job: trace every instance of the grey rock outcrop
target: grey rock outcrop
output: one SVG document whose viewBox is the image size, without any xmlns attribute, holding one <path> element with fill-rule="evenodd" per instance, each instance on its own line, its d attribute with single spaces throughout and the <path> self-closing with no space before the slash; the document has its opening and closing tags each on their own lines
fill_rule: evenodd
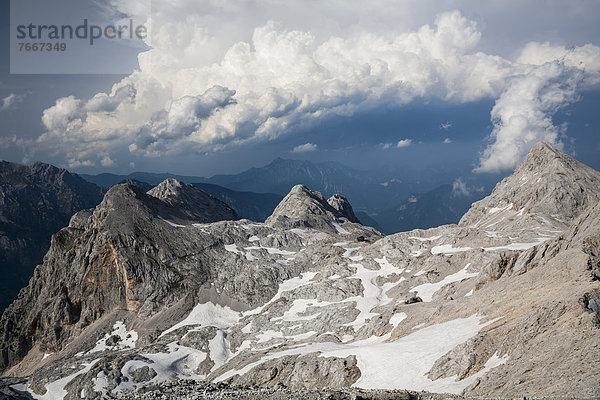
<svg viewBox="0 0 600 400">
<path fill-rule="evenodd" d="M 186 214 L 189 220 L 200 222 L 213 222 L 227 220 L 236 220 L 240 218 L 233 209 L 226 204 L 205 192 L 190 184 L 186 184 L 180 181 L 173 179 L 167 179 L 160 184 L 148 191 L 148 194 L 159 199 Z"/>
<path fill-rule="evenodd" d="M 56 232 L 67 225 L 71 216 L 79 210 L 95 207 L 102 199 L 102 190 L 96 185 L 86 182 L 78 176 L 67 171 L 50 165 L 38 162 L 28 166 L 2 161 L 0 165 L 0 276 L 0 313 L 17 297 L 20 289 L 25 286 L 31 277 L 35 266 L 41 262 L 50 245 L 50 237 Z"/>
<path fill-rule="evenodd" d="M 600 201 L 600 173 L 574 159 L 549 143 L 538 143 L 531 150 L 523 163 L 516 169 L 514 173 L 497 184 L 491 195 L 476 203 L 470 209 L 460 220 L 459 226 L 473 226 L 494 231 L 496 225 L 506 230 L 528 229 L 532 227 L 554 226 L 558 230 L 567 228 L 582 211 Z"/>
<path fill-rule="evenodd" d="M 335 194 L 327 200 L 328 204 L 336 210 L 337 210 L 339 214 L 343 217 L 345 217 L 348 221 L 356 223 L 360 223 L 359 219 L 355 215 L 351 205 L 345 197 L 339 194 Z"/>
<path fill-rule="evenodd" d="M 275 209 L 273 213 L 265 222 L 267 225 L 282 228 L 311 228 L 334 232 L 341 229 L 339 225 L 345 221 L 356 223 L 360 223 L 354 214 L 350 205 L 344 197 L 340 195 L 335 195 L 326 201 L 321 193 L 309 189 L 303 185 L 296 185 Z"/>
</svg>

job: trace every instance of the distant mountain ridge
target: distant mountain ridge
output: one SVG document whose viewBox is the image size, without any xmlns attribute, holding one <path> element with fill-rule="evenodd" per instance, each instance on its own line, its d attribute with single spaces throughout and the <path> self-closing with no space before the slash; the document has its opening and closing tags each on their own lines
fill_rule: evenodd
<svg viewBox="0 0 600 400">
<path fill-rule="evenodd" d="M 387 234 L 420 227 L 430 227 L 449 222 L 457 222 L 460 217 L 470 206 L 469 200 L 477 200 L 484 195 L 485 191 L 472 198 L 456 198 L 450 195 L 441 196 L 435 192 L 439 187 L 453 181 L 436 171 L 364 171 L 355 169 L 336 162 L 315 163 L 303 160 L 291 160 L 278 158 L 267 165 L 230 175 L 216 175 L 212 177 L 186 176 L 164 173 L 157 174 L 153 173 L 136 172 L 129 175 L 102 174 L 98 175 L 81 175 L 86 179 L 99 185 L 107 187 L 131 179 L 145 182 L 155 185 L 167 178 L 172 178 L 194 184 L 231 205 L 243 217 L 261 221 L 265 220 L 280 200 L 298 183 L 318 191 L 327 197 L 337 193 L 344 195 L 353 205 L 355 213 L 378 227 L 382 226 Z M 401 207 L 412 194 L 422 193 L 424 201 L 419 206 L 420 210 L 418 217 L 412 216 L 405 217 L 400 213 L 395 213 L 392 209 Z M 451 213 L 451 218 L 441 214 L 442 209 Z M 434 208 L 428 211 L 422 207 L 427 204 Z M 269 193 L 269 197 L 259 197 L 260 193 Z M 443 203 L 439 205 L 432 202 L 436 199 Z M 430 216 L 436 215 L 437 219 Z"/>
</svg>

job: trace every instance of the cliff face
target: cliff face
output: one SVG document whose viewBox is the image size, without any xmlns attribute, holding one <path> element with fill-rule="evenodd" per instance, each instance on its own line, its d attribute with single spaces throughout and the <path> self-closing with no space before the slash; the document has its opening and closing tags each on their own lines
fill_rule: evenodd
<svg viewBox="0 0 600 400">
<path fill-rule="evenodd" d="M 167 182 L 150 195 L 131 185 L 114 186 L 95 210 L 76 214 L 68 226 L 53 237 L 51 249 L 29 285 L 2 317 L 0 324 L 1 367 L 8 376 L 28 376 L 27 391 L 41 395 L 60 386 L 68 398 L 98 398 L 137 388 L 159 387 L 172 378 L 276 387 L 280 382 L 292 388 L 350 387 L 421 390 L 489 397 L 558 396 L 598 397 L 596 365 L 600 355 L 600 215 L 598 174 L 548 145 L 538 145 L 514 176 L 503 181 L 489 197 L 475 204 L 459 224 L 386 236 L 353 221 L 351 207 L 340 195 L 326 201 L 321 194 L 302 186 L 294 187 L 263 225 L 246 220 L 205 222 L 223 217 L 221 210 L 212 216 L 204 210 L 221 209 L 218 202 L 199 207 L 193 190 L 182 196 L 177 182 Z M 524 177 L 533 183 L 521 186 Z"/>
<path fill-rule="evenodd" d="M 79 210 L 95 207 L 102 200 L 102 193 L 100 188 L 65 170 L 41 163 L 34 163 L 31 167 L 7 162 L 0 162 L 0 273 L 3 278 L 0 282 L 0 311 L 4 310 L 17 296 L 19 290 L 27 284 L 36 265 L 42 262 L 44 254 L 49 250 L 51 235 L 67 225 L 71 216 Z"/>
</svg>

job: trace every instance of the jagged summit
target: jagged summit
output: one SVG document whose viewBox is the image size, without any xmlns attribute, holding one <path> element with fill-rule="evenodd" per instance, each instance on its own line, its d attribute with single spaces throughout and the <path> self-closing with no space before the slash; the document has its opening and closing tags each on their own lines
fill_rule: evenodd
<svg viewBox="0 0 600 400">
<path fill-rule="evenodd" d="M 343 196 L 339 194 L 333 194 L 327 201 L 328 204 L 336 210 L 339 214 L 348 219 L 348 221 L 356 223 L 360 223 L 359 219 L 355 215 L 352 207 L 347 199 Z"/>
<path fill-rule="evenodd" d="M 517 173 L 522 169 L 534 171 L 540 168 L 552 165 L 571 164 L 575 163 L 583 165 L 578 161 L 569 156 L 556 146 L 548 142 L 539 142 L 532 147 L 524 161 L 519 166 L 515 171 Z"/>
<path fill-rule="evenodd" d="M 236 220 L 240 218 L 235 211 L 226 204 L 205 192 L 190 184 L 186 184 L 178 180 L 169 178 L 147 192 L 151 196 L 155 197 L 172 206 L 179 209 L 189 216 L 191 220 L 202 222 L 212 222 L 226 220 Z"/>
<path fill-rule="evenodd" d="M 491 195 L 474 204 L 459 222 L 459 226 L 471 226 L 493 230 L 522 229 L 538 226 L 563 230 L 584 210 L 600 200 L 600 173 L 571 157 L 550 143 L 538 143 L 531 149 L 526 158 L 513 174 L 497 184 Z"/>
<path fill-rule="evenodd" d="M 296 185 L 291 190 L 287 196 L 283 199 L 266 222 L 269 225 L 278 225 L 282 227 L 293 228 L 310 227 L 320 229 L 332 230 L 340 229 L 337 224 L 348 222 L 358 222 L 348 201 L 342 195 L 335 195 L 326 201 L 320 192 L 310 190 L 305 185 Z"/>
</svg>

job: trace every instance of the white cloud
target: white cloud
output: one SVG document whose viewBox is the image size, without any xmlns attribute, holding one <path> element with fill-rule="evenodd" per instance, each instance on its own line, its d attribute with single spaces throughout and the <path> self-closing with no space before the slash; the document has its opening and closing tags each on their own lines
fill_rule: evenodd
<svg viewBox="0 0 600 400">
<path fill-rule="evenodd" d="M 85 167 L 91 167 L 96 166 L 94 162 L 90 160 L 82 160 L 72 159 L 68 161 L 68 168 L 75 169 Z"/>
<path fill-rule="evenodd" d="M 0 111 L 6 111 L 13 108 L 20 102 L 24 99 L 25 95 L 17 95 L 14 93 L 10 93 L 8 96 L 4 97 L 1 101 L 0 107 Z"/>
<path fill-rule="evenodd" d="M 81 101 L 72 96 L 68 96 L 57 100 L 55 105 L 43 111 L 42 122 L 48 131 L 52 132 L 66 129 L 68 124 L 75 121 L 75 118 L 79 116 L 81 113 L 80 107 Z"/>
<path fill-rule="evenodd" d="M 403 140 L 399 140 L 396 145 L 397 148 L 401 148 L 410 146 L 412 143 L 412 139 L 401 139 Z"/>
<path fill-rule="evenodd" d="M 597 46 L 587 45 L 570 49 L 537 43 L 527 44 L 516 62 L 479 49 L 482 36 L 475 23 L 457 11 L 443 12 L 435 17 L 433 25 L 414 26 L 413 20 L 425 22 L 438 3 L 431 2 L 425 7 L 417 7 L 409 1 L 397 7 L 384 2 L 372 4 L 369 14 L 360 14 L 359 2 L 319 2 L 317 14 L 309 7 L 269 1 L 263 4 L 230 1 L 198 3 L 185 0 L 157 1 L 153 18 L 152 49 L 139 55 L 140 69 L 116 84 L 109 93 L 101 93 L 88 100 L 65 97 L 43 113 L 42 121 L 47 130 L 32 147 L 64 155 L 66 160 L 101 160 L 104 154 L 116 154 L 123 148 L 140 157 L 159 157 L 193 152 L 202 153 L 298 133 L 335 116 L 350 116 L 383 107 L 399 107 L 417 99 L 435 99 L 451 102 L 469 102 L 484 98 L 498 98 L 492 117 L 494 124 L 490 145 L 482 156 L 480 171 L 512 168 L 532 141 L 540 138 L 558 141 L 558 131 L 550 126 L 552 112 L 574 100 L 580 83 L 598 84 L 593 72 L 600 56 Z M 519 89 L 526 92 L 526 80 L 546 79 L 543 64 L 561 58 L 565 73 L 552 78 L 554 90 L 537 92 L 559 97 L 540 100 L 532 90 L 519 102 L 534 114 L 522 115 L 528 123 L 518 124 L 510 105 Z M 567 80 L 564 90 L 557 82 L 561 79 Z M 281 23 L 267 20 L 275 16 Z"/>
<path fill-rule="evenodd" d="M 526 66 L 524 72 L 509 79 L 505 88 L 491 111 L 491 118 L 494 126 L 490 138 L 492 142 L 483 153 L 475 172 L 499 172 L 513 168 L 524 159 L 527 153 L 537 142 L 546 141 L 562 147 L 561 137 L 565 132 L 565 126 L 554 126 L 552 116 L 559 110 L 579 100 L 579 90 L 583 87 L 588 87 L 600 83 L 600 47 L 587 45 L 567 49 L 561 46 L 552 46 L 547 43 L 529 43 L 522 51 L 518 61 L 522 65 Z"/>
<path fill-rule="evenodd" d="M 102 158 L 100 162 L 103 167 L 110 167 L 115 165 L 114 161 L 108 156 L 106 156 Z"/>
<path fill-rule="evenodd" d="M 309 152 L 316 151 L 317 149 L 317 144 L 307 143 L 305 144 L 299 145 L 294 147 L 292 151 L 292 152 L 296 153 L 305 152 Z"/>
<path fill-rule="evenodd" d="M 452 143 L 452 140 L 449 138 L 445 138 L 443 142 L 444 144 L 448 144 Z"/>
<path fill-rule="evenodd" d="M 453 183 L 453 192 L 454 196 L 461 196 L 468 197 L 471 193 L 471 192 L 464 181 L 460 178 L 457 178 Z"/>
<path fill-rule="evenodd" d="M 450 129 L 453 125 L 451 122 L 448 121 L 440 124 L 440 129 L 446 130 Z"/>
<path fill-rule="evenodd" d="M 382 145 L 382 147 L 384 150 L 391 149 L 389 148 L 393 147 L 393 143 L 386 143 Z"/>
</svg>

